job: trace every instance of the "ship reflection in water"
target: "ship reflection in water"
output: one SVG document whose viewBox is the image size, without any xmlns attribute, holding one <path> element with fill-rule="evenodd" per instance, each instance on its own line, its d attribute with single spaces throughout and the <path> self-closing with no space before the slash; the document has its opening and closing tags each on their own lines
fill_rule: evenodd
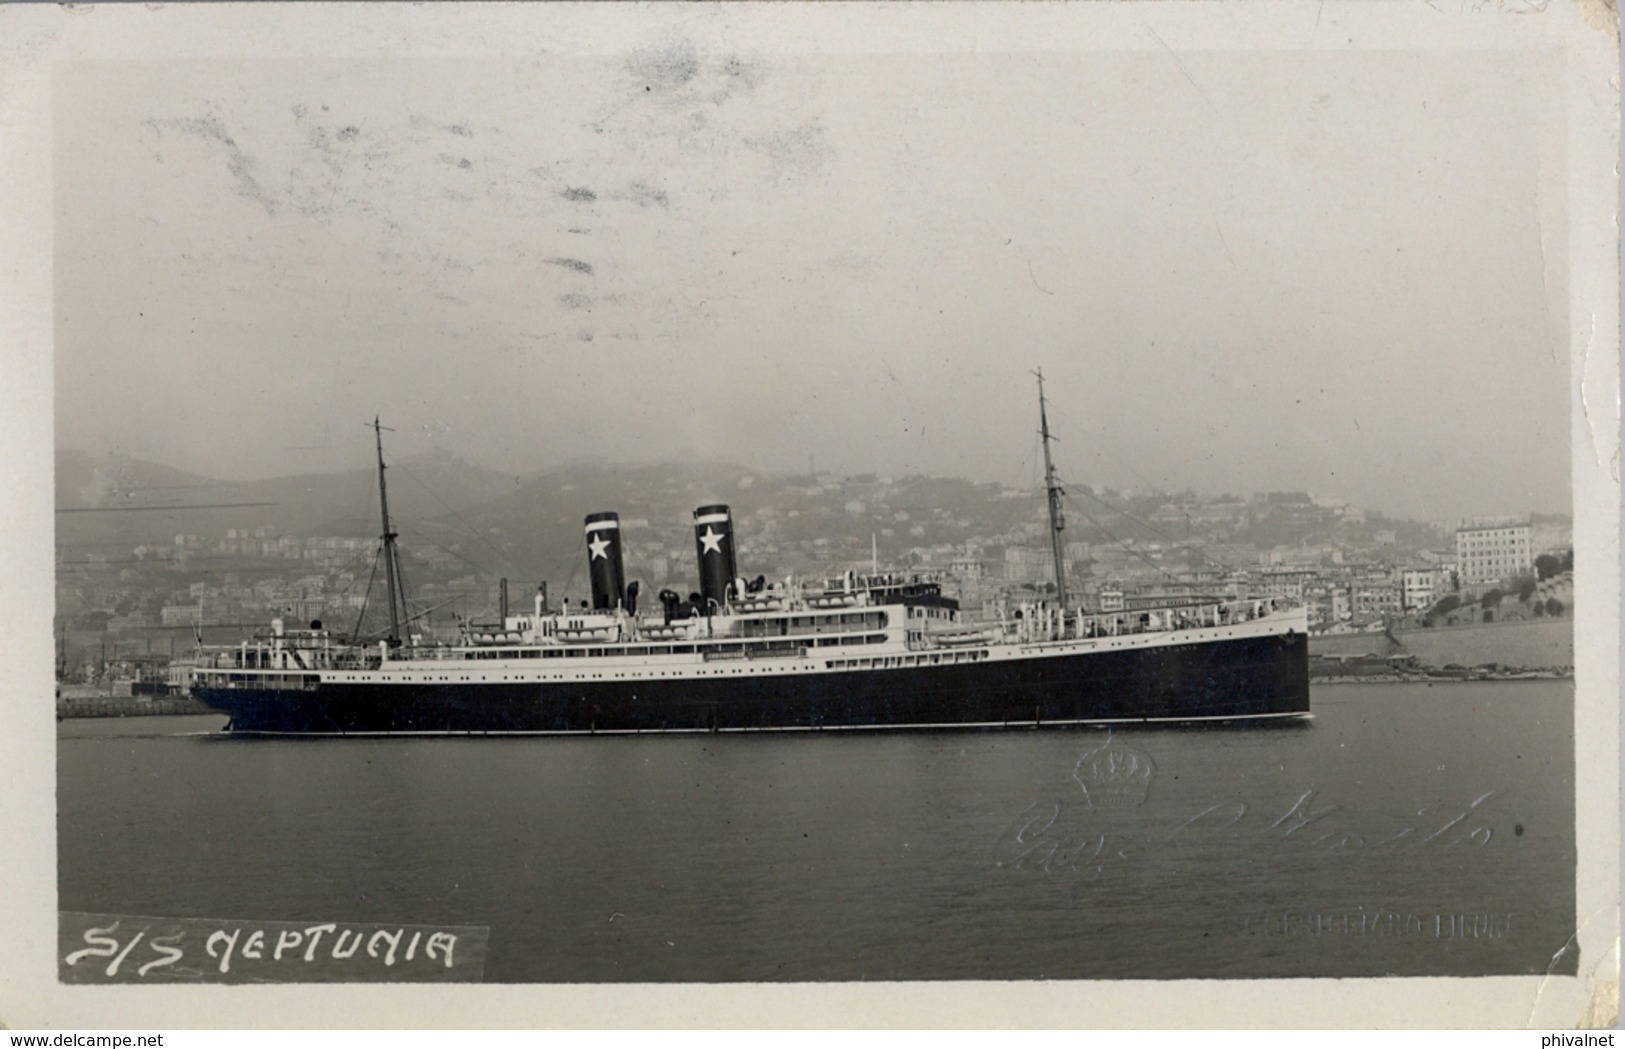
<svg viewBox="0 0 1625 1049">
<path fill-rule="evenodd" d="M 248 741 L 213 734 L 219 718 L 64 723 L 59 730 L 60 907 L 89 913 L 489 927 L 484 979 L 506 982 L 1155 978 L 1522 974 L 1575 971 L 1574 932 L 1573 690 L 1569 681 L 1351 685 L 1316 691 L 1316 720 L 1295 730 L 1159 728 L 797 735 Z"/>
</svg>

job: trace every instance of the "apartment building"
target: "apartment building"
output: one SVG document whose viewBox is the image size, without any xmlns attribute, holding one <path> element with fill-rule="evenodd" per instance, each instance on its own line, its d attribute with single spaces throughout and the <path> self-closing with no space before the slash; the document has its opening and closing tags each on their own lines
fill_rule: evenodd
<svg viewBox="0 0 1625 1049">
<path fill-rule="evenodd" d="M 1515 524 L 1499 526 L 1464 528 L 1456 532 L 1457 557 L 1461 582 L 1469 585 L 1497 581 L 1533 571 L 1533 558 L 1529 524 Z"/>
</svg>

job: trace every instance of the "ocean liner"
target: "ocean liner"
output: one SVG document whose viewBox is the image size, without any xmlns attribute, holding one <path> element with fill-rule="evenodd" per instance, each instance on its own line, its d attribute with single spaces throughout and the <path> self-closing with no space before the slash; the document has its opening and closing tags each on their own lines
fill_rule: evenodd
<svg viewBox="0 0 1625 1049">
<path fill-rule="evenodd" d="M 1069 601 L 1064 560 L 1062 491 L 1052 461 L 1041 374 L 1039 400 L 1055 579 L 1053 596 L 995 603 L 992 616 L 970 621 L 929 573 L 848 572 L 817 582 L 747 580 L 738 572 L 730 507 L 710 504 L 692 511 L 700 590 L 685 599 L 668 589 L 640 610 L 638 584 L 624 579 L 620 518 L 610 511 L 584 517 L 591 605 L 552 608 L 540 589 L 530 609 L 483 626 L 467 625 L 455 644 L 432 643 L 411 632 L 388 507 L 381 431 L 375 419 L 382 530 L 380 554 L 389 600 L 389 632 L 374 643 L 342 638 L 316 623 L 299 630 L 274 620 L 271 631 L 231 646 L 200 650 L 190 686 L 199 700 L 228 715 L 227 732 L 244 735 L 462 735 L 1035 727 L 1124 722 L 1201 722 L 1298 718 L 1309 714 L 1306 612 L 1284 601 L 1211 599 L 1165 607 L 1088 612 Z"/>
</svg>

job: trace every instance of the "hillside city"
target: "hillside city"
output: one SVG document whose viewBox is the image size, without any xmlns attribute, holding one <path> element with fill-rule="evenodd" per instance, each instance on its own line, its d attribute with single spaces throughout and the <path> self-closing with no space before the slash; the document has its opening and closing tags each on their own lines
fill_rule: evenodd
<svg viewBox="0 0 1625 1049">
<path fill-rule="evenodd" d="M 1040 593 L 1053 587 L 1053 563 L 1043 491 L 939 478 L 819 474 L 772 478 L 717 465 L 700 470 L 666 467 L 609 469 L 579 464 L 533 479 L 519 496 L 470 491 L 462 507 L 420 505 L 397 528 L 417 633 L 450 641 L 464 623 L 496 619 L 506 591 L 512 610 L 527 610 L 544 581 L 550 602 L 586 596 L 586 572 L 580 515 L 605 508 L 620 512 L 627 573 L 650 595 L 665 587 L 686 594 L 695 588 L 695 550 L 689 510 L 705 501 L 732 505 L 740 570 L 748 575 L 823 577 L 851 569 L 929 573 L 973 615 L 996 598 Z M 1569 616 L 1572 603 L 1572 521 L 1560 515 L 1433 521 L 1401 520 L 1299 491 L 1211 496 L 1073 485 L 1067 490 L 1065 561 L 1070 595 L 1090 611 L 1113 611 L 1216 598 L 1284 597 L 1305 603 L 1314 635 Z M 184 506 L 163 514 L 99 516 L 121 522 L 90 537 L 58 534 L 56 631 L 60 679 L 80 682 L 153 675 L 203 641 L 225 641 L 266 629 L 273 618 L 365 633 L 378 621 L 362 613 L 383 603 L 381 576 L 375 576 L 378 518 L 345 513 L 354 508 L 267 503 Z"/>
</svg>

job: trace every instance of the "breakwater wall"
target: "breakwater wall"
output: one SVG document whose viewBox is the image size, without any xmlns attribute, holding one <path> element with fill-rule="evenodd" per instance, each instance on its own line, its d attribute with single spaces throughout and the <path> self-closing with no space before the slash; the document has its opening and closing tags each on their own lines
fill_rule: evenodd
<svg viewBox="0 0 1625 1049">
<path fill-rule="evenodd" d="M 1453 664 L 1470 667 L 1491 663 L 1516 667 L 1568 667 L 1574 664 L 1573 618 L 1556 618 L 1441 627 L 1433 629 L 1396 631 L 1397 647 L 1384 633 L 1325 635 L 1310 639 L 1310 654 L 1327 656 L 1376 655 L 1413 655 L 1424 665 L 1437 667 Z"/>
<path fill-rule="evenodd" d="M 158 697 L 101 694 L 57 699 L 56 710 L 58 718 L 119 717 L 159 715 L 185 715 L 218 713 L 197 700 L 185 695 Z"/>
</svg>

